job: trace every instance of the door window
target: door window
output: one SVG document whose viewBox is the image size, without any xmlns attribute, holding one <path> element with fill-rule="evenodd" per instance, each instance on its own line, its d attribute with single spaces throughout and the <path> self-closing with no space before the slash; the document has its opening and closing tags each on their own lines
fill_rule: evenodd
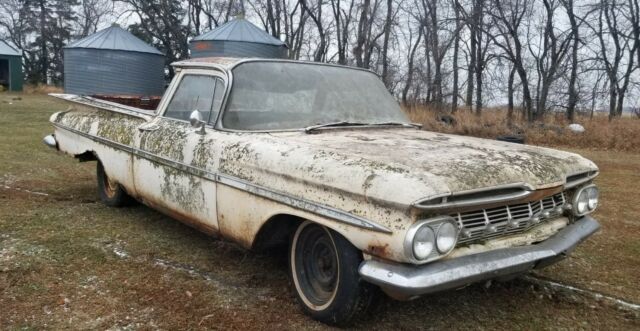
<svg viewBox="0 0 640 331">
<path fill-rule="evenodd" d="M 200 111 L 203 119 L 209 123 L 215 120 L 219 111 L 221 101 L 224 94 L 224 83 L 222 79 L 216 76 L 200 75 L 185 75 L 179 84 L 164 114 L 165 117 L 188 121 L 191 113 L 195 110 Z"/>
</svg>

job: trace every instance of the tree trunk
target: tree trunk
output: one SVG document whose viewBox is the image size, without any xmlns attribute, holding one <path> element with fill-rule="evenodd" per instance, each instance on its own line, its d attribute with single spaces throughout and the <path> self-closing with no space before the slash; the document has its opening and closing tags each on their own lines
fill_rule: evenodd
<svg viewBox="0 0 640 331">
<path fill-rule="evenodd" d="M 388 89 L 391 84 L 389 77 L 388 68 L 389 64 L 388 57 L 388 52 L 391 27 L 393 16 L 393 0 L 387 0 L 387 10 L 385 23 L 384 30 L 384 34 L 382 54 L 382 78 L 385 85 Z"/>
<path fill-rule="evenodd" d="M 48 36 L 46 23 L 46 0 L 39 0 L 39 7 L 40 11 L 39 15 L 40 33 L 40 38 L 39 42 L 40 46 L 40 53 L 39 66 L 40 64 L 39 82 L 43 84 L 47 84 L 48 69 L 49 65 L 48 59 L 49 55 L 48 56 L 47 38 Z"/>
<path fill-rule="evenodd" d="M 473 103 L 474 79 L 474 75 L 476 64 L 476 44 L 475 29 L 472 24 L 470 27 L 470 46 L 469 61 L 467 69 L 467 86 L 465 104 L 471 111 Z"/>
<path fill-rule="evenodd" d="M 574 121 L 576 107 L 578 100 L 578 92 L 576 87 L 578 71 L 578 54 L 580 38 L 579 37 L 579 30 L 573 7 L 573 0 L 566 0 L 565 5 L 571 26 L 572 35 L 573 39 L 571 59 L 571 70 L 568 89 L 568 101 L 566 117 L 570 122 Z"/>
<path fill-rule="evenodd" d="M 402 100 L 403 104 L 407 105 L 407 99 L 408 93 L 411 88 L 413 77 L 414 59 L 416 51 L 420 43 L 422 35 L 422 30 L 420 27 L 417 39 L 411 50 L 408 61 L 408 65 L 407 69 L 408 69 L 407 79 L 402 94 Z"/>
<path fill-rule="evenodd" d="M 453 4 L 455 16 L 455 24 L 456 28 L 455 32 L 452 65 L 453 75 L 452 90 L 451 109 L 451 113 L 456 113 L 458 106 L 459 82 L 458 63 L 459 49 L 461 28 L 460 15 L 459 4 L 458 0 L 454 0 Z"/>
<path fill-rule="evenodd" d="M 508 83 L 508 88 L 507 95 L 508 93 L 507 123 L 508 127 L 512 127 L 513 123 L 514 103 L 514 85 L 515 75 L 516 73 L 515 66 L 512 66 L 512 67 L 509 74 Z"/>
</svg>

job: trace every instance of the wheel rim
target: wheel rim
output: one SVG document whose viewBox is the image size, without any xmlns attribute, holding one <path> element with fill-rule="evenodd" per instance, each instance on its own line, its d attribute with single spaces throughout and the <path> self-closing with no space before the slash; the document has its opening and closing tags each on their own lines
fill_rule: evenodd
<svg viewBox="0 0 640 331">
<path fill-rule="evenodd" d="M 314 224 L 310 224 L 302 227 L 296 232 L 296 239 L 294 243 L 293 265 L 296 283 L 298 289 L 307 305 L 313 308 L 321 309 L 329 305 L 335 296 L 337 288 L 339 276 L 339 271 L 338 258 L 334 242 L 327 229 Z"/>
<path fill-rule="evenodd" d="M 104 188 L 105 194 L 110 198 L 114 197 L 116 193 L 118 188 L 118 184 L 107 176 L 106 172 L 103 172 L 103 176 Z"/>
</svg>

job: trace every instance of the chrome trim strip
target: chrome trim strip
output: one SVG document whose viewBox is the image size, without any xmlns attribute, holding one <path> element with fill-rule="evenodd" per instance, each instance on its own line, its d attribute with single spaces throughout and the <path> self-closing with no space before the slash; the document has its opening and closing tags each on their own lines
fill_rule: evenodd
<svg viewBox="0 0 640 331">
<path fill-rule="evenodd" d="M 490 208 L 492 211 L 491 216 L 485 208 L 454 214 L 450 216 L 458 215 L 463 233 L 467 230 L 468 236 L 459 239 L 458 245 L 468 245 L 479 241 L 483 241 L 524 232 L 528 231 L 534 227 L 562 216 L 563 209 L 558 211 L 555 207 L 564 207 L 564 203 L 556 203 L 555 198 L 559 196 L 564 201 L 564 192 L 560 192 L 555 194 L 544 197 L 538 200 L 516 204 L 507 204 L 502 206 Z M 526 209 L 527 215 L 525 216 L 520 215 L 513 217 L 512 211 L 516 210 L 522 211 Z M 477 225 L 478 217 L 470 216 L 481 212 L 483 222 L 482 226 Z M 551 208 L 544 208 L 545 201 L 552 204 Z M 534 213 L 533 208 L 538 205 L 539 209 Z"/>
<path fill-rule="evenodd" d="M 395 263 L 378 260 L 366 260 L 360 264 L 359 273 L 365 280 L 401 296 L 412 298 L 419 295 L 461 287 L 468 284 L 494 278 L 526 272 L 531 269 L 544 267 L 557 261 L 572 251 L 576 246 L 598 230 L 600 226 L 598 222 L 589 216 L 585 216 L 574 223 L 569 225 L 548 239 L 538 244 L 532 245 L 499 249 L 486 252 L 438 261 L 421 266 Z"/>
<path fill-rule="evenodd" d="M 590 170 L 584 172 L 567 175 L 565 179 L 565 186 L 564 184 L 565 189 L 573 188 L 589 181 L 593 179 L 599 174 L 599 170 Z M 567 178 L 580 175 L 583 175 L 584 173 L 585 177 L 569 182 Z"/>
<path fill-rule="evenodd" d="M 344 211 L 328 206 L 316 203 L 305 199 L 293 197 L 287 194 L 277 192 L 273 190 L 257 185 L 250 183 L 238 178 L 224 174 L 218 174 L 218 182 L 271 200 L 316 214 L 335 219 L 347 224 L 366 229 L 386 233 L 393 233 L 389 229 L 385 227 L 358 216 L 344 212 Z"/>
<path fill-rule="evenodd" d="M 525 183 L 515 183 L 513 184 L 501 185 L 488 188 L 483 188 L 464 191 L 451 194 L 447 194 L 429 197 L 416 201 L 411 205 L 414 207 L 423 210 L 434 210 L 464 207 L 478 205 L 497 203 L 525 198 L 533 193 L 533 188 Z M 486 197 L 450 202 L 445 201 L 447 198 L 479 193 L 485 193 L 489 194 L 493 191 L 511 188 L 519 188 L 523 191 L 509 194 L 497 195 L 490 195 Z M 436 199 L 442 198 L 444 202 L 432 205 L 422 205 L 424 202 Z"/>
<path fill-rule="evenodd" d="M 155 113 L 151 112 L 147 112 L 141 109 L 100 99 L 94 98 L 89 96 L 85 96 L 70 94 L 50 93 L 49 96 L 64 100 L 70 102 L 92 107 L 103 109 L 136 117 L 141 118 L 148 121 L 154 117 Z"/>
<path fill-rule="evenodd" d="M 278 192 L 262 186 L 251 183 L 236 177 L 225 174 L 211 172 L 201 168 L 175 161 L 126 145 L 105 138 L 99 137 L 56 123 L 51 123 L 56 127 L 80 135 L 93 141 L 101 143 L 107 146 L 125 151 L 135 156 L 147 159 L 178 170 L 184 171 L 196 176 L 203 178 L 247 192 L 274 201 L 302 210 L 315 214 L 333 219 L 346 224 L 369 230 L 385 233 L 393 233 L 390 229 L 366 219 L 335 208 L 304 199 L 291 196 L 287 194 Z"/>
</svg>

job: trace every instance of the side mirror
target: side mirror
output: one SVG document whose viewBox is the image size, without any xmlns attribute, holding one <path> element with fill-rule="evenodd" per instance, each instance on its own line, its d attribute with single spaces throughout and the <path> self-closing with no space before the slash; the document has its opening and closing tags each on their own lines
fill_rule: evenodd
<svg viewBox="0 0 640 331">
<path fill-rule="evenodd" d="M 202 134 L 204 134 L 205 122 L 202 118 L 202 115 L 200 111 L 196 110 L 194 110 L 190 115 L 189 119 L 190 123 L 190 124 L 193 128 L 198 129 L 197 133 Z"/>
</svg>

